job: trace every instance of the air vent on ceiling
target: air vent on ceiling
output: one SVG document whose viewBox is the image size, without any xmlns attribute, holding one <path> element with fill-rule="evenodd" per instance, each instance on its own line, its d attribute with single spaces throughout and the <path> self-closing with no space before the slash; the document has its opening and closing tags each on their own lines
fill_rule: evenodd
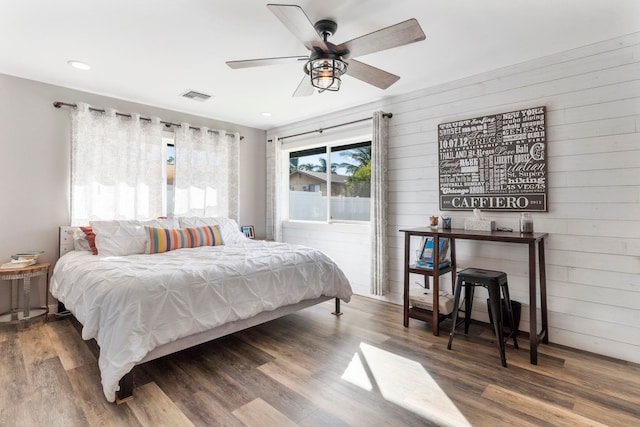
<svg viewBox="0 0 640 427">
<path fill-rule="evenodd" d="M 183 97 L 197 101 L 202 102 L 206 101 L 207 99 L 211 98 L 211 96 L 206 94 L 191 90 L 190 90 L 180 95 Z"/>
</svg>

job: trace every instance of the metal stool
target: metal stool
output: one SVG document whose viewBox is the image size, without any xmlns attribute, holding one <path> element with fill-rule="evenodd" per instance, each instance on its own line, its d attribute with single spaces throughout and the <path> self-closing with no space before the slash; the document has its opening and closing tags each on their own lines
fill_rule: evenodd
<svg viewBox="0 0 640 427">
<path fill-rule="evenodd" d="M 455 293 L 453 317 L 453 324 L 449 339 L 447 348 L 451 349 L 453 338 L 458 325 L 457 320 L 460 303 L 460 297 L 463 284 L 465 288 L 465 316 L 464 320 L 465 330 L 465 335 L 468 334 L 471 318 L 471 314 L 474 291 L 475 286 L 482 286 L 488 289 L 490 311 L 497 340 L 496 340 L 501 358 L 502 366 L 507 367 L 505 352 L 505 343 L 509 338 L 513 338 L 515 348 L 518 348 L 516 336 L 517 332 L 514 321 L 512 307 L 508 289 L 507 274 L 503 272 L 473 268 L 467 268 L 458 272 Z M 502 309 L 500 299 L 500 292 L 501 288 L 505 303 L 507 315 L 510 322 L 511 327 L 509 335 L 505 339 L 503 329 Z"/>
</svg>

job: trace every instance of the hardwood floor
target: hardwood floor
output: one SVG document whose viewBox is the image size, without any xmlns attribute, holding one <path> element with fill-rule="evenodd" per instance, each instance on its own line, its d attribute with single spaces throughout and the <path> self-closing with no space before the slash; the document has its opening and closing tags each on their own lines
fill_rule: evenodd
<svg viewBox="0 0 640 427">
<path fill-rule="evenodd" d="M 103 396 L 97 362 L 68 319 L 40 323 L 23 330 L 5 326 L 0 332 L 0 425 L 5 426 L 139 426 L 419 426 L 430 425 L 475 426 L 640 426 L 640 366 L 554 345 L 541 345 L 538 366 L 530 365 L 526 339 L 519 340 L 520 350 L 507 346 L 508 368 L 503 368 L 489 329 L 474 324 L 471 331 L 483 338 L 455 337 L 452 350 L 446 349 L 450 323 L 443 323 L 440 337 L 434 337 L 428 324 L 412 319 L 409 328 L 402 327 L 402 307 L 362 297 L 354 297 L 351 303 L 342 305 L 343 317 L 331 316 L 332 301 L 251 329 L 137 367 L 134 399 L 120 405 L 108 403 Z"/>
</svg>

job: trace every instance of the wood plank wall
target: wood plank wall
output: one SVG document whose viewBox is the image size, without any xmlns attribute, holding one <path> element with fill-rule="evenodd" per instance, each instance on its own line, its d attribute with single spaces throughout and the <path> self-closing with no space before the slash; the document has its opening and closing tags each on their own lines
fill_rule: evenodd
<svg viewBox="0 0 640 427">
<path fill-rule="evenodd" d="M 352 109 L 270 130 L 267 136 L 291 134 L 365 117 L 376 110 L 391 112 L 389 150 L 389 247 L 392 291 L 385 299 L 399 303 L 402 295 L 403 241 L 399 228 L 425 226 L 431 214 L 442 214 L 438 208 L 437 125 L 442 122 L 542 105 L 547 106 L 549 212 L 532 214 L 535 230 L 551 233 L 547 243 L 547 261 L 550 338 L 553 342 L 633 362 L 640 362 L 640 32 L 605 41 Z M 460 242 L 457 246 L 460 267 L 473 266 L 503 270 L 508 272 L 512 298 L 523 303 L 521 330 L 528 330 L 528 309 L 526 248 L 506 244 Z M 487 213 L 486 217 L 496 220 L 498 225 L 517 228 L 518 213 Z M 476 295 L 474 317 L 486 321 L 485 295 Z M 365 266 L 355 250 L 348 256 L 336 258 L 339 264 Z M 469 212 L 451 212 L 454 227 L 461 227 Z M 346 252 L 345 242 L 335 239 L 335 246 Z M 306 233 L 305 244 L 313 240 L 315 235 Z M 366 286 L 357 288 L 358 293 L 366 292 Z"/>
</svg>

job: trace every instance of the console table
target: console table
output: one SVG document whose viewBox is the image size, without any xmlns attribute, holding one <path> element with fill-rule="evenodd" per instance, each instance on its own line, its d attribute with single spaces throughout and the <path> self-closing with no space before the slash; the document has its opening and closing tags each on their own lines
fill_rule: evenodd
<svg viewBox="0 0 640 427">
<path fill-rule="evenodd" d="M 404 326 L 408 327 L 410 317 L 426 320 L 422 317 L 411 315 L 409 304 L 409 291 L 410 273 L 416 273 L 410 266 L 411 259 L 410 246 L 411 236 L 434 237 L 433 259 L 438 259 L 439 238 L 450 238 L 452 283 L 455 284 L 456 259 L 455 248 L 455 239 L 502 242 L 528 245 L 529 296 L 530 328 L 529 334 L 530 344 L 530 358 L 531 364 L 537 364 L 537 347 L 540 342 L 548 343 L 547 305 L 546 294 L 546 280 L 544 242 L 547 233 L 528 233 L 493 231 L 469 231 L 462 229 L 442 229 L 426 227 L 422 228 L 400 230 L 405 235 L 404 264 Z M 439 277 L 443 272 L 439 272 L 438 263 L 434 263 L 434 267 L 430 275 L 433 279 L 433 302 L 432 319 L 434 335 L 439 335 Z M 538 257 L 541 319 L 541 331 L 537 332 L 537 323 L 536 248 Z"/>
<path fill-rule="evenodd" d="M 15 269 L 4 269 L 0 270 L 0 280 L 11 280 L 10 312 L 0 313 L 0 323 L 15 323 L 48 315 L 49 273 L 50 263 L 38 263 L 26 267 Z M 45 305 L 33 309 L 34 315 L 30 306 L 31 278 L 39 276 L 46 276 L 45 291 Z M 23 307 L 21 311 L 18 307 L 18 297 L 17 292 L 19 280 L 22 280 L 23 292 Z M 2 318 L 7 316 L 7 321 Z"/>
</svg>

